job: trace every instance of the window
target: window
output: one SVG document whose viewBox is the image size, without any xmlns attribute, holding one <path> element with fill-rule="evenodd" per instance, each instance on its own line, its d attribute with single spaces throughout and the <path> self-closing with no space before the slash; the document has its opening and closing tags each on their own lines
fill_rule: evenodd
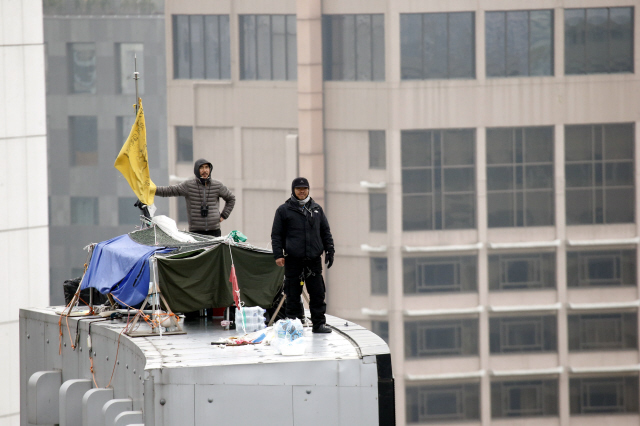
<svg viewBox="0 0 640 426">
<path fill-rule="evenodd" d="M 178 221 L 180 223 L 188 223 L 188 217 L 187 206 L 185 197 L 177 197 L 177 205 L 178 213 L 177 211 Z"/>
<path fill-rule="evenodd" d="M 487 129 L 487 189 L 488 227 L 514 227 L 554 225 L 554 208 L 553 127 L 528 127 L 526 128 L 495 128 Z"/>
<path fill-rule="evenodd" d="M 173 47 L 174 79 L 230 79 L 230 46 L 229 15 L 173 15 Z"/>
<path fill-rule="evenodd" d="M 556 287 L 556 264 L 555 253 L 528 253 L 524 254 L 499 254 L 489 255 L 489 291 L 510 290 L 549 289 Z"/>
<path fill-rule="evenodd" d="M 69 116 L 69 128 L 71 145 L 70 160 L 72 166 L 90 166 L 98 164 L 98 150 L 97 117 L 93 116 Z"/>
<path fill-rule="evenodd" d="M 614 250 L 607 251 L 567 252 L 567 287 L 621 286 L 636 286 L 636 250 Z"/>
<path fill-rule="evenodd" d="M 96 94 L 96 52 L 95 43 L 70 43 L 68 46 L 70 77 L 70 93 L 83 93 Z"/>
<path fill-rule="evenodd" d="M 505 317 L 490 318 L 490 350 L 491 354 L 557 351 L 557 336 L 556 317 L 553 315 L 541 316 Z"/>
<path fill-rule="evenodd" d="M 129 114 L 131 115 L 117 117 L 116 126 L 116 145 L 117 153 L 119 153 L 128 138 L 136 118 L 133 114 Z"/>
<path fill-rule="evenodd" d="M 522 417 L 543 416 L 558 416 L 558 379 L 551 380 L 514 381 L 494 382 L 491 383 L 491 406 L 492 418 Z"/>
<path fill-rule="evenodd" d="M 413 258 L 403 258 L 404 294 L 428 293 L 441 292 L 466 292 L 477 291 L 477 256 L 459 256 L 457 257 Z"/>
<path fill-rule="evenodd" d="M 409 321 L 405 323 L 405 358 L 439 357 L 444 356 L 466 355 L 467 356 L 478 355 L 478 319 L 458 319 L 454 320 Z"/>
<path fill-rule="evenodd" d="M 473 129 L 457 129 L 453 130 L 402 131 L 402 180 L 403 202 L 403 231 L 447 229 L 466 229 L 475 227 L 475 135 Z"/>
<path fill-rule="evenodd" d="M 372 321 L 372 330 L 370 330 L 381 338 L 388 344 L 389 344 L 389 325 L 388 321 Z"/>
<path fill-rule="evenodd" d="M 633 19 L 634 9 L 630 7 L 609 8 L 569 9 L 564 10 L 565 24 L 565 74 L 572 74 L 614 73 L 633 72 L 634 68 L 633 43 Z"/>
<path fill-rule="evenodd" d="M 638 413 L 638 404 L 639 399 L 638 390 L 638 376 L 624 376 L 620 377 L 596 378 L 570 378 L 570 411 L 571 415 L 590 414 L 613 413 Z"/>
<path fill-rule="evenodd" d="M 478 383 L 469 383 L 465 384 L 406 386 L 406 413 L 407 423 L 419 423 L 458 420 L 480 420 L 480 387 Z"/>
<path fill-rule="evenodd" d="M 330 81 L 385 81 L 385 67 L 384 18 L 382 14 L 357 14 L 355 15 L 323 15 L 323 51 L 324 79 Z"/>
<path fill-rule="evenodd" d="M 141 76 L 145 76 L 144 67 L 144 47 L 142 43 L 118 43 L 120 76 L 119 87 L 120 93 L 125 94 L 136 94 L 136 83 L 133 77 L 134 70 L 137 69 Z M 138 78 L 138 95 L 144 94 L 145 78 Z"/>
<path fill-rule="evenodd" d="M 296 19 L 295 15 L 240 15 L 240 77 L 244 80 L 297 80 L 297 38 Z"/>
<path fill-rule="evenodd" d="M 634 223 L 635 210 L 634 163 L 634 124 L 605 124 L 603 125 L 577 125 L 565 127 L 565 171 L 566 193 L 566 220 L 568 225 L 589 224 Z"/>
<path fill-rule="evenodd" d="M 193 128 L 190 126 L 176 126 L 176 157 L 178 162 L 193 162 Z"/>
<path fill-rule="evenodd" d="M 442 79 L 475 78 L 475 14 L 471 12 L 454 13 L 401 14 L 401 73 L 402 79 Z"/>
<path fill-rule="evenodd" d="M 386 142 L 385 131 L 379 130 L 373 131 L 369 131 L 369 169 L 386 169 Z"/>
<path fill-rule="evenodd" d="M 382 258 L 375 257 L 371 257 L 370 260 L 371 286 L 371 294 L 386 295 L 388 292 L 388 261 L 386 257 Z"/>
<path fill-rule="evenodd" d="M 486 77 L 553 76 L 553 10 L 534 10 L 528 11 L 486 12 L 485 18 L 486 32 Z"/>
<path fill-rule="evenodd" d="M 569 351 L 598 350 L 631 349 L 637 349 L 637 313 L 606 313 L 604 314 L 593 314 L 569 315 L 568 319 L 569 341 Z"/>
<path fill-rule="evenodd" d="M 118 217 L 119 225 L 136 225 L 140 223 L 140 210 L 133 205 L 138 201 L 136 197 L 118 197 Z"/>
<path fill-rule="evenodd" d="M 71 197 L 70 201 L 71 213 L 71 225 L 98 225 L 99 221 L 98 218 L 98 198 L 94 197 Z"/>
<path fill-rule="evenodd" d="M 375 232 L 387 232 L 387 193 L 369 193 L 370 221 L 370 231 Z"/>
</svg>

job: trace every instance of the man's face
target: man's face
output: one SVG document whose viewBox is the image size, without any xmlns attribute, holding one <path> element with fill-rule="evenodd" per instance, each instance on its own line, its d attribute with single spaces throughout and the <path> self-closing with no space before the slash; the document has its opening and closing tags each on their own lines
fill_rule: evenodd
<svg viewBox="0 0 640 426">
<path fill-rule="evenodd" d="M 199 169 L 200 177 L 205 178 L 209 177 L 210 172 L 210 168 L 208 164 L 202 164 Z"/>
<path fill-rule="evenodd" d="M 296 198 L 300 200 L 306 199 L 309 194 L 309 188 L 305 187 L 295 187 L 294 189 Z"/>
</svg>

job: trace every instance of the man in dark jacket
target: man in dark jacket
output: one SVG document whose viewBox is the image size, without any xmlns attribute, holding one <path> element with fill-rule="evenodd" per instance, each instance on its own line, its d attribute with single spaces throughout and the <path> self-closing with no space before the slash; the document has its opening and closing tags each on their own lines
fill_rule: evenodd
<svg viewBox="0 0 640 426">
<path fill-rule="evenodd" d="M 288 318 L 304 318 L 303 306 L 300 300 L 303 284 L 306 284 L 310 299 L 309 305 L 314 333 L 330 333 L 331 329 L 325 325 L 326 321 L 325 285 L 323 280 L 321 254 L 325 252 L 325 263 L 329 269 L 332 265 L 334 257 L 334 245 L 328 221 L 322 209 L 309 195 L 309 184 L 306 178 L 300 177 L 293 180 L 291 197 L 276 210 L 271 236 L 274 257 L 278 266 L 285 268 L 285 283 L 286 305 L 285 312 Z"/>
<path fill-rule="evenodd" d="M 220 182 L 210 177 L 212 164 L 204 159 L 198 159 L 194 165 L 195 178 L 187 180 L 179 184 L 165 187 L 157 187 L 156 196 L 164 197 L 181 196 L 185 197 L 188 215 L 189 231 L 196 233 L 218 237 L 221 236 L 220 223 L 228 218 L 235 204 L 235 196 L 229 189 Z M 224 209 L 220 213 L 219 206 L 219 198 L 225 199 Z"/>
</svg>

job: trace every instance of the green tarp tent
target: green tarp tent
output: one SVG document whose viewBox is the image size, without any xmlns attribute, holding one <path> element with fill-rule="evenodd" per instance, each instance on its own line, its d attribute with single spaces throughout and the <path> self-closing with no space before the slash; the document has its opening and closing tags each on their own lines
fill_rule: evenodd
<svg viewBox="0 0 640 426">
<path fill-rule="evenodd" d="M 170 254 L 157 256 L 160 289 L 171 309 L 175 312 L 190 312 L 205 308 L 230 306 L 234 303 L 231 284 L 229 279 L 233 257 L 241 299 L 247 306 L 258 306 L 269 308 L 283 283 L 284 269 L 276 265 L 271 252 L 220 243 L 216 246 L 190 253 Z"/>
</svg>

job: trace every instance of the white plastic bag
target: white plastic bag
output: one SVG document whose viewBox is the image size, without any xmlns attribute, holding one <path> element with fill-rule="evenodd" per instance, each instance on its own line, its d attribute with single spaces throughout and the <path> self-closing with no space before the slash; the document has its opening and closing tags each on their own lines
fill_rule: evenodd
<svg viewBox="0 0 640 426">
<path fill-rule="evenodd" d="M 301 321 L 298 319 L 286 319 L 277 321 L 274 326 L 275 334 L 275 338 L 271 341 L 271 345 L 280 353 L 283 355 L 302 355 L 305 351 L 305 347 L 304 330 Z"/>
</svg>

